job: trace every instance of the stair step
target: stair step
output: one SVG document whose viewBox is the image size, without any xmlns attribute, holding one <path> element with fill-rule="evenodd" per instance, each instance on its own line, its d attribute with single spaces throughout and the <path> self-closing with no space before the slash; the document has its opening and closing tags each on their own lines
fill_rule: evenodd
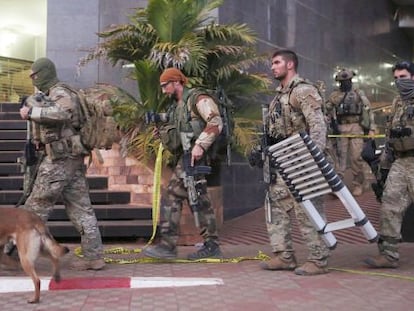
<svg viewBox="0 0 414 311">
<path fill-rule="evenodd" d="M 92 205 L 98 220 L 152 220 L 152 207 L 147 205 L 131 204 L 114 204 L 110 205 Z M 49 221 L 69 221 L 64 205 L 55 205 L 52 212 L 49 216 Z M 14 207 L 13 205 L 2 205 L 0 208 L 9 208 Z"/>
<path fill-rule="evenodd" d="M 23 179 L 24 179 L 22 175 L 18 176 L 17 175 L 15 176 L 0 176 L 0 190 L 22 190 L 23 188 Z M 90 189 L 107 189 L 108 185 L 108 181 L 107 177 L 103 176 L 87 176 L 88 181 Z"/>
<path fill-rule="evenodd" d="M 23 156 L 23 151 L 9 151 L 1 150 L 0 155 L 0 163 L 15 163 L 17 162 L 17 158 Z"/>
<path fill-rule="evenodd" d="M 124 191 L 113 191 L 109 190 L 91 189 L 90 192 L 90 197 L 93 204 L 102 204 L 106 205 L 111 204 L 128 204 L 130 201 L 130 192 Z M 0 190 L 0 205 L 12 205 L 16 204 L 23 194 L 23 190 Z M 57 204 L 61 204 L 61 200 L 58 200 Z"/>
<path fill-rule="evenodd" d="M 3 151 L 23 151 L 26 141 L 24 140 L 0 140 L 0 150 Z"/>
<path fill-rule="evenodd" d="M 1 120 L 0 123 L 0 130 L 26 130 L 27 128 L 27 121 L 25 120 L 19 119 L 21 120 Z"/>
<path fill-rule="evenodd" d="M 7 176 L 0 176 L 0 190 L 22 190 L 23 188 L 23 176 L 15 176 L 11 177 Z"/>
<path fill-rule="evenodd" d="M 21 120 L 20 114 L 17 110 L 16 112 L 12 111 L 14 112 L 0 112 L 0 120 Z"/>
<path fill-rule="evenodd" d="M 26 129 L 22 130 L 0 130 L 0 140 L 26 140 L 27 133 Z"/>
<path fill-rule="evenodd" d="M 108 176 L 87 176 L 89 185 L 91 199 L 103 240 L 107 238 L 129 238 L 150 237 L 153 231 L 152 216 L 152 208 L 148 205 L 130 204 L 131 195 L 130 191 L 114 191 L 108 190 Z M 13 207 L 22 196 L 23 178 L 20 165 L 17 161 L 17 157 L 23 157 L 27 134 L 27 122 L 21 119 L 19 113 L 20 105 L 13 103 L 0 103 L 0 207 Z M 69 220 L 61 200 L 58 201 L 48 219 L 48 225 L 52 234 L 58 238 L 74 238 L 79 239 L 80 235 Z"/>
<path fill-rule="evenodd" d="M 22 174 L 21 169 L 21 165 L 18 163 L 16 163 L 17 159 L 16 159 L 15 163 L 0 163 L 0 176 L 19 175 L 21 175 Z"/>
<path fill-rule="evenodd" d="M 20 109 L 20 104 L 18 103 L 0 103 L 0 112 L 4 113 L 5 112 L 18 112 Z"/>
<path fill-rule="evenodd" d="M 153 227 L 151 220 L 126 220 L 124 221 L 116 220 L 114 221 L 98 221 L 98 225 L 103 239 L 107 237 L 149 237 L 152 235 Z M 53 236 L 57 238 L 61 237 L 70 238 L 78 237 L 80 236 L 71 222 L 67 221 L 48 221 L 47 224 L 50 231 Z"/>
<path fill-rule="evenodd" d="M 144 206 L 124 204 L 115 204 L 111 205 L 93 205 L 96 216 L 98 220 L 145 220 L 152 219 L 152 208 L 148 206 Z M 48 220 L 53 220 L 57 221 L 68 220 L 64 205 L 56 205 L 53 210 Z"/>
</svg>

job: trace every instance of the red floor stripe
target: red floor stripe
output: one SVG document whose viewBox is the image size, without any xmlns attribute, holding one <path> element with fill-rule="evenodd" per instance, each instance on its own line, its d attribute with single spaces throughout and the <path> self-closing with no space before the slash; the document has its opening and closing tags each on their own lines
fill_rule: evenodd
<svg viewBox="0 0 414 311">
<path fill-rule="evenodd" d="M 130 288 L 130 277 L 121 278 L 123 277 L 95 277 L 93 278 L 77 278 L 65 279 L 57 283 L 51 279 L 49 286 L 49 290 L 59 290 L 82 289 L 93 289 L 116 288 Z"/>
</svg>

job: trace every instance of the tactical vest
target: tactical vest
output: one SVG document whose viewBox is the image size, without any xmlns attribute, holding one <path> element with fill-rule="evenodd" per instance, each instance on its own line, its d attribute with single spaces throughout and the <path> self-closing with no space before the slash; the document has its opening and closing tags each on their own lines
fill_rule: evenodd
<svg viewBox="0 0 414 311">
<path fill-rule="evenodd" d="M 192 132 L 194 136 L 193 140 L 195 141 L 200 135 L 204 129 L 206 124 L 204 120 L 199 115 L 196 107 L 195 106 L 196 100 L 193 104 L 190 99 L 192 93 L 195 89 L 190 90 L 188 89 L 184 89 L 183 98 L 185 105 L 182 106 L 183 110 L 179 116 L 180 127 L 179 128 L 181 132 Z"/>
<path fill-rule="evenodd" d="M 79 125 L 79 114 L 73 111 L 72 119 L 68 122 L 64 123 L 60 122 L 45 122 L 37 124 L 35 123 L 34 127 L 36 130 L 36 137 L 44 146 L 48 159 L 55 160 L 71 157 L 83 156 L 88 154 L 81 142 L 80 136 L 75 133 L 74 126 Z M 50 89 L 50 96 L 42 96 L 40 101 L 33 100 L 34 96 L 29 97 L 27 100 L 35 106 L 47 108 L 55 106 L 54 97 L 58 97 L 60 93 L 68 94 L 71 98 L 71 102 L 76 102 L 79 100 L 76 94 L 63 87 L 60 83 Z"/>
<path fill-rule="evenodd" d="M 287 89 L 278 89 L 275 97 L 269 105 L 268 128 L 269 135 L 279 141 L 284 139 L 300 131 L 306 131 L 308 130 L 305 118 L 300 108 L 301 107 L 295 107 L 291 102 L 291 96 L 292 92 L 295 88 L 306 84 L 314 86 L 311 82 L 301 78 L 296 78 Z"/>
<path fill-rule="evenodd" d="M 188 101 L 190 95 L 190 91 L 184 88 L 183 99 L 182 103 L 173 102 L 167 111 L 167 116 L 168 122 L 159 128 L 160 137 L 163 144 L 170 152 L 175 153 L 182 151 L 182 147 L 180 135 L 181 132 L 193 134 L 192 142 L 195 142 L 205 127 L 205 123 L 202 118 L 191 112 L 191 108 Z"/>
<path fill-rule="evenodd" d="M 353 90 L 350 91 L 345 93 L 339 103 L 336 107 L 336 114 L 338 118 L 349 116 L 359 116 L 362 114 L 363 108 L 363 103 L 361 98 L 357 91 Z"/>
<path fill-rule="evenodd" d="M 398 153 L 410 152 L 414 151 L 414 101 L 402 101 L 400 98 L 396 103 L 394 115 L 393 115 L 388 135 L 389 135 L 389 144 L 391 148 Z"/>
<path fill-rule="evenodd" d="M 168 121 L 164 124 L 160 125 L 159 129 L 160 137 L 162 143 L 170 152 L 174 154 L 182 150 L 180 134 L 176 122 L 177 118 L 176 115 L 177 105 L 171 104 L 166 112 Z"/>
</svg>

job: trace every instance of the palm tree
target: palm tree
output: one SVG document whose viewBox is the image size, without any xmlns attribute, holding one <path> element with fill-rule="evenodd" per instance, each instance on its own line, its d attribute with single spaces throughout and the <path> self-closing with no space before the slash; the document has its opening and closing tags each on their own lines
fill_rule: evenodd
<svg viewBox="0 0 414 311">
<path fill-rule="evenodd" d="M 114 64 L 134 64 L 134 77 L 137 81 L 140 97 L 134 107 L 121 104 L 115 107 L 119 122 L 127 134 L 124 139 L 130 154 L 142 160 L 153 154 L 156 143 L 152 139 L 148 129 L 144 129 L 142 120 L 145 112 L 163 110 L 168 103 L 158 86 L 160 73 L 167 67 L 178 67 L 189 77 L 191 85 L 214 89 L 222 88 L 226 95 L 235 105 L 236 111 L 240 112 L 245 103 L 259 100 L 257 95 L 265 92 L 269 84 L 268 79 L 263 75 L 250 72 L 254 66 L 265 59 L 255 53 L 256 35 L 244 24 L 220 25 L 211 18 L 211 12 L 222 5 L 223 0 L 149 0 L 147 8 L 138 8 L 130 18 L 130 23 L 113 27 L 98 34 L 104 40 L 86 60 L 104 56 Z M 242 117 L 236 124 L 237 144 L 244 145 L 255 132 L 255 122 Z M 242 131 L 239 125 L 245 126 Z"/>
</svg>

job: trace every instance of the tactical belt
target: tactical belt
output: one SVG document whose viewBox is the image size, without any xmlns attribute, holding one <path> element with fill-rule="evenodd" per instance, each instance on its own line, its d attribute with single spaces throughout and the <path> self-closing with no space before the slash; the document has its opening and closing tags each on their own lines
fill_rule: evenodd
<svg viewBox="0 0 414 311">
<path fill-rule="evenodd" d="M 49 143 L 45 144 L 45 152 L 48 157 L 52 160 L 56 160 L 64 158 L 67 158 L 72 152 L 72 143 L 70 139 L 66 138 L 62 138 L 59 140 L 53 141 Z"/>
<path fill-rule="evenodd" d="M 342 116 L 338 118 L 338 123 L 341 124 L 346 124 L 359 123 L 360 121 L 360 116 L 358 115 L 354 115 L 356 116 L 348 116 L 344 117 Z"/>
</svg>

